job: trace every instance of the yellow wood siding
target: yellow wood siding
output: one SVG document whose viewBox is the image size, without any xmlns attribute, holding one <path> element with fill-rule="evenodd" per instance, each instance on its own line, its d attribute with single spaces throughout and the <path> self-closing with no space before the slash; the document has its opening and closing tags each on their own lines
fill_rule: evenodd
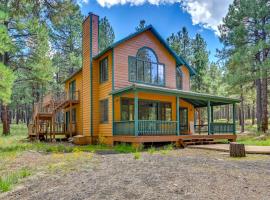
<svg viewBox="0 0 270 200">
<path fill-rule="evenodd" d="M 91 120 L 90 109 L 90 63 L 90 17 L 88 16 L 85 20 L 83 26 L 83 33 L 82 37 L 83 37 L 82 49 L 83 57 L 82 55 L 83 60 L 83 64 L 82 73 L 83 76 L 82 81 L 82 85 L 83 89 L 82 94 L 82 101 L 83 99 L 82 106 L 82 112 L 83 118 L 82 116 L 83 128 L 83 134 L 87 136 L 90 136 L 90 124 Z"/>
<path fill-rule="evenodd" d="M 82 101 L 83 103 L 82 96 L 82 70 L 73 77 L 67 81 L 65 83 L 65 91 L 67 95 L 69 91 L 69 84 L 73 81 L 75 80 L 76 82 L 76 91 L 80 92 L 79 93 L 79 104 L 72 106 L 72 108 L 70 109 L 76 108 L 76 118 L 77 134 L 83 134 L 83 127 L 82 116 L 83 118 L 82 111 Z M 65 110 L 65 112 L 67 111 L 69 110 Z"/>
<path fill-rule="evenodd" d="M 112 95 L 111 97 L 110 93 L 112 90 L 112 51 L 109 51 L 97 60 L 96 59 L 93 63 L 93 115 L 93 128 L 94 136 L 112 136 Z M 99 101 L 104 99 L 108 99 L 108 122 L 104 123 L 100 123 L 99 106 Z M 99 62 L 106 57 L 108 58 L 108 79 L 105 83 L 100 83 L 100 73 Z"/>
</svg>

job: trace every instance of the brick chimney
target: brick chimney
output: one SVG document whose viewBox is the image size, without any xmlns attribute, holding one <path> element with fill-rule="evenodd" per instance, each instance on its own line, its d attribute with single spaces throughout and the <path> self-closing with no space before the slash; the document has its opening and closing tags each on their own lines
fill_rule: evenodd
<svg viewBox="0 0 270 200">
<path fill-rule="evenodd" d="M 92 90 L 93 92 L 92 83 L 93 72 L 91 63 L 93 57 L 97 55 L 99 52 L 98 46 L 99 42 L 99 16 L 92 13 L 90 13 L 83 22 L 82 27 L 82 71 L 83 75 L 82 80 L 82 90 L 83 90 L 81 95 L 83 100 L 82 104 L 83 108 L 82 113 L 83 111 L 83 135 L 88 136 L 93 136 L 93 120 L 92 113 L 93 107 Z"/>
</svg>

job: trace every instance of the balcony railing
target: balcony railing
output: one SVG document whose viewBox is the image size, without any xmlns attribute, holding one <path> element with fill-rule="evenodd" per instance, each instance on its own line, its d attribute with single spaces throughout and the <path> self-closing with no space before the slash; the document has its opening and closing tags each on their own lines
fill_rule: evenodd
<svg viewBox="0 0 270 200">
<path fill-rule="evenodd" d="M 175 121 L 171 121 L 151 120 L 138 120 L 138 134 L 139 136 L 162 135 L 176 135 L 177 133 L 177 122 Z M 114 135 L 135 135 L 135 122 L 133 121 L 117 121 L 119 122 L 114 122 Z"/>
</svg>

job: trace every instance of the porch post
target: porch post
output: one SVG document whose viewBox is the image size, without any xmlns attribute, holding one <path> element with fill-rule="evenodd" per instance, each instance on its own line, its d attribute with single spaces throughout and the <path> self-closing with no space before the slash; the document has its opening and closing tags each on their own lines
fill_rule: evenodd
<svg viewBox="0 0 270 200">
<path fill-rule="evenodd" d="M 208 135 L 212 134 L 211 133 L 211 129 L 210 131 L 211 126 L 210 128 L 211 120 L 211 105 L 209 100 L 207 105 L 207 109 L 208 113 L 207 111 L 208 119 Z"/>
<path fill-rule="evenodd" d="M 214 109 L 213 105 L 212 107 L 211 105 L 211 121 L 213 124 L 214 120 L 214 115 L 213 117 L 214 113 L 213 115 Z"/>
<path fill-rule="evenodd" d="M 180 126 L 179 120 L 180 120 L 179 105 L 179 98 L 177 95 L 176 100 L 176 106 L 177 120 L 177 135 L 180 135 L 180 131 L 179 124 Z"/>
<path fill-rule="evenodd" d="M 135 136 L 138 136 L 138 93 L 139 92 L 135 91 L 134 104 L 134 117 L 135 125 L 134 123 L 135 127 Z"/>
<path fill-rule="evenodd" d="M 236 106 L 234 102 L 233 105 L 233 134 L 236 134 Z"/>
</svg>

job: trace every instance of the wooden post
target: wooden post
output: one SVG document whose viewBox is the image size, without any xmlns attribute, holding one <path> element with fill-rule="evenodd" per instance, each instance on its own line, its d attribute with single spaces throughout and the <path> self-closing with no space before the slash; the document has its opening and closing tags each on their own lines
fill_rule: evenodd
<svg viewBox="0 0 270 200">
<path fill-rule="evenodd" d="M 233 105 L 233 134 L 236 134 L 236 106 L 234 102 Z"/>
<path fill-rule="evenodd" d="M 211 123 L 215 122 L 214 121 L 214 109 L 213 108 L 215 107 L 211 106 Z"/>
<path fill-rule="evenodd" d="M 176 100 L 176 106 L 177 120 L 177 134 L 179 137 L 180 133 L 180 120 L 179 105 L 179 98 L 177 95 Z"/>
<path fill-rule="evenodd" d="M 243 144 L 239 144 L 235 142 L 231 142 L 230 145 L 230 156 L 233 157 L 244 157 L 246 156 L 245 149 L 245 145 Z"/>
<path fill-rule="evenodd" d="M 138 95 L 137 91 L 135 91 L 134 106 L 134 115 L 135 125 L 134 123 L 135 127 L 135 136 L 138 136 Z"/>
<path fill-rule="evenodd" d="M 211 105 L 209 100 L 207 105 L 207 109 L 208 113 L 207 111 L 208 119 L 208 135 L 212 134 L 211 133 L 211 129 L 210 131 L 211 127 L 210 128 L 211 120 Z"/>
<path fill-rule="evenodd" d="M 70 103 L 69 116 L 69 125 L 70 139 L 72 138 L 72 103 Z"/>
</svg>

